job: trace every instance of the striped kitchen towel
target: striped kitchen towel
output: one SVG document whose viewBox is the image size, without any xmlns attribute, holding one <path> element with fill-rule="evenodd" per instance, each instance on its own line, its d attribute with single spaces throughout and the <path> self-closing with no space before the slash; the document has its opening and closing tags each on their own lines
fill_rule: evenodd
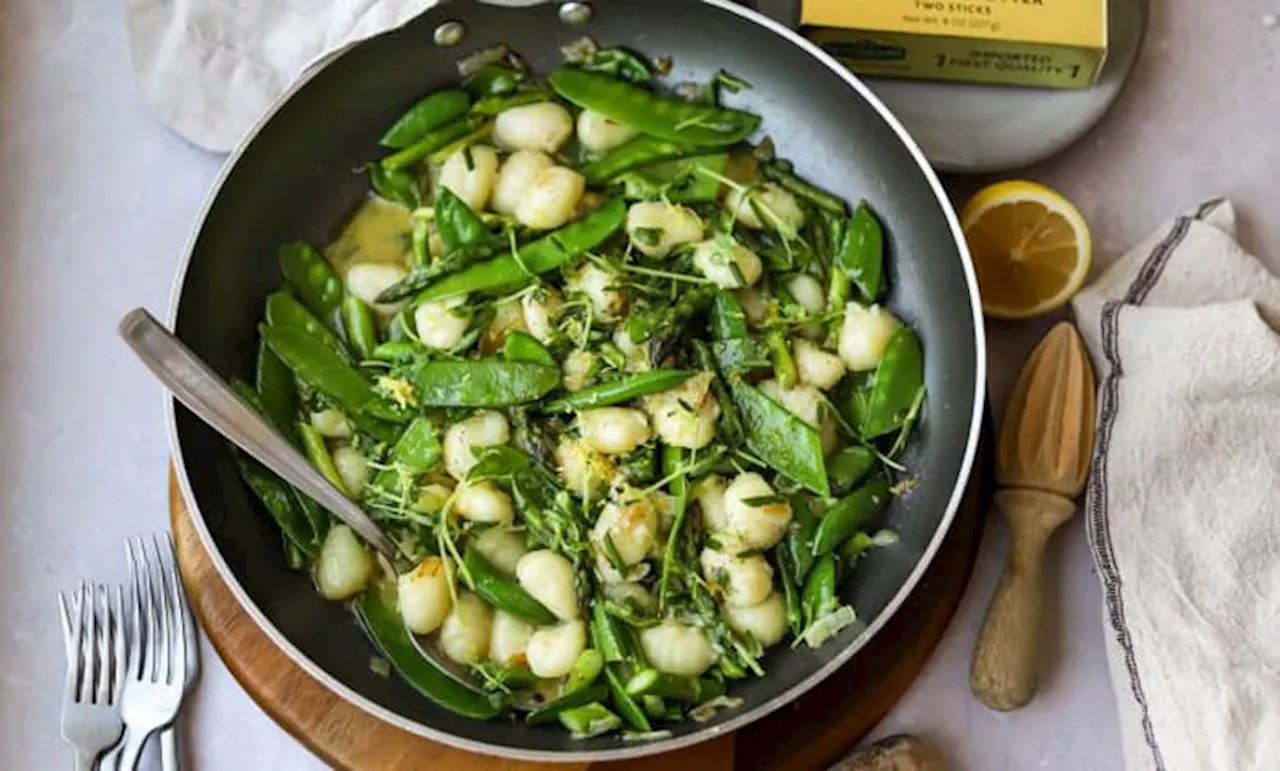
<svg viewBox="0 0 1280 771">
<path fill-rule="evenodd" d="M 1099 378 L 1097 446 L 1086 498 L 1087 533 L 1103 586 L 1110 670 L 1120 716 L 1127 769 L 1182 771 L 1280 769 L 1280 334 L 1280 281 L 1235 242 L 1235 214 L 1229 202 L 1216 200 L 1169 222 L 1127 254 L 1074 300 L 1077 321 L 1095 362 Z"/>
</svg>

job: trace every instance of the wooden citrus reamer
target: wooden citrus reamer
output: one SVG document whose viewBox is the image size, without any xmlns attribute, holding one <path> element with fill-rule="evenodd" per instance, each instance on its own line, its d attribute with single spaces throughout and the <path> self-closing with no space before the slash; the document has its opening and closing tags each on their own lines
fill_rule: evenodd
<svg viewBox="0 0 1280 771">
<path fill-rule="evenodd" d="M 1061 322 L 1036 346 L 1021 372 L 1008 404 L 998 442 L 995 505 L 1008 521 L 1011 533 L 1009 551 L 1004 570 L 978 638 L 971 667 L 971 689 L 980 701 L 996 710 L 1013 710 L 1028 704 L 1037 687 L 1038 647 L 1042 597 L 1042 558 L 1051 534 L 1073 515 L 1092 457 L 1095 420 L 1095 376 L 1079 333 L 1070 323 Z"/>
</svg>

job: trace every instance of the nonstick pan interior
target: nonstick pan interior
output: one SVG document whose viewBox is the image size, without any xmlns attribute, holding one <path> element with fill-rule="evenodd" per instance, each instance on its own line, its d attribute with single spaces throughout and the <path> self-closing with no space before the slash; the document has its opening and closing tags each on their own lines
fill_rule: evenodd
<svg viewBox="0 0 1280 771">
<path fill-rule="evenodd" d="M 321 600 L 307 577 L 285 566 L 279 533 L 254 504 L 238 477 L 224 442 L 179 406 L 173 406 L 174 448 L 197 527 L 240 601 L 276 642 L 315 677 L 375 714 L 418 734 L 480 751 L 531 758 L 598 759 L 667 750 L 732 729 L 792 699 L 860 647 L 897 606 L 941 540 L 966 481 L 980 421 L 983 358 L 973 278 L 951 213 L 931 172 L 897 125 L 852 78 L 784 30 L 730 4 L 675 0 L 598 0 L 591 23 L 578 28 L 563 24 L 554 5 L 507 8 L 450 0 L 402 28 L 352 48 L 294 90 L 231 161 L 197 231 L 175 290 L 173 321 L 177 334 L 224 376 L 250 377 L 263 298 L 282 283 L 274 254 L 281 243 L 301 237 L 320 244 L 365 192 L 367 176 L 357 170 L 379 154 L 377 139 L 388 124 L 422 94 L 457 82 L 456 58 L 500 41 L 514 46 L 537 72 L 547 72 L 561 62 L 560 47 L 588 34 L 603 45 L 625 45 L 652 56 L 671 55 L 676 65 L 669 81 L 706 80 L 723 67 L 755 86 L 725 101 L 763 114 L 765 130 L 802 175 L 852 201 L 867 198 L 886 226 L 890 306 L 919 331 L 926 352 L 927 402 L 918 436 L 905 461 L 920 477 L 912 493 L 894 502 L 881 523 L 899 533 L 896 545 L 875 550 L 861 563 L 843 595 L 863 620 L 819 649 L 775 649 L 764 661 L 767 677 L 735 684 L 731 692 L 747 701 L 704 724 L 682 723 L 668 740 L 640 744 L 609 737 L 574 742 L 561 730 L 534 729 L 517 722 L 485 723 L 464 719 L 437 707 L 394 677 L 384 678 L 369 669 L 372 649 L 345 608 Z M 445 20 L 461 21 L 469 32 L 461 46 L 445 51 L 433 44 L 433 31 Z"/>
</svg>

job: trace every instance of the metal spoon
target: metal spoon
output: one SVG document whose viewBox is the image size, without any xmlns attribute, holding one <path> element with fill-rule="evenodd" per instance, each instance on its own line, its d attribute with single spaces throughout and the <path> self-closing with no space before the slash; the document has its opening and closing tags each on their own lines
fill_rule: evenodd
<svg viewBox="0 0 1280 771">
<path fill-rule="evenodd" d="M 260 415 L 244 403 L 215 372 L 144 309 L 137 308 L 124 316 L 119 325 L 120 335 L 147 367 L 176 398 L 217 432 L 314 500 L 346 524 L 375 548 L 390 571 L 407 560 L 396 545 L 364 511 L 323 477 L 298 450 Z M 479 690 L 470 673 L 436 651 L 434 642 L 421 640 L 411 634 L 411 638 L 425 657 L 460 683 Z"/>
</svg>

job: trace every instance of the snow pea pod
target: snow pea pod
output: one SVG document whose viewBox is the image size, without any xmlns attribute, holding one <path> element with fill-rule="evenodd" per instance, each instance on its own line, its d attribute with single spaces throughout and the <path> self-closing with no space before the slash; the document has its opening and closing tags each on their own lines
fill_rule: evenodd
<svg viewBox="0 0 1280 771">
<path fill-rule="evenodd" d="M 404 681 L 428 699 L 451 712 L 473 719 L 491 720 L 503 713 L 502 699 L 496 695 L 482 694 L 458 682 L 421 654 L 406 630 L 395 603 L 394 584 L 383 584 L 367 589 L 355 604 L 357 615 L 364 630 L 381 654 Z"/>
<path fill-rule="evenodd" d="M 516 91 L 526 78 L 526 73 L 520 70 L 497 65 L 488 65 L 481 68 L 467 76 L 462 83 L 463 87 L 472 94 L 477 97 L 506 95 Z"/>
<path fill-rule="evenodd" d="M 803 629 L 803 613 L 800 597 L 795 578 L 796 570 L 792 563 L 789 550 L 784 546 L 779 546 L 774 553 L 775 568 L 778 573 L 783 589 L 787 624 L 794 636 L 799 636 Z"/>
<path fill-rule="evenodd" d="M 602 243 L 621 228 L 626 218 L 626 202 L 620 198 L 606 203 L 583 218 L 519 248 L 517 255 L 505 254 L 475 265 L 446 277 L 423 290 L 415 300 L 415 304 L 427 300 L 527 283 L 532 277 L 558 268 Z"/>
<path fill-rule="evenodd" d="M 563 689 L 564 693 L 571 693 L 593 684 L 602 672 L 605 663 L 601 654 L 593 648 L 588 648 L 579 655 L 564 682 Z"/>
<path fill-rule="evenodd" d="M 883 272 L 883 232 L 879 222 L 864 200 L 859 203 L 843 232 L 833 267 L 833 274 L 842 276 L 857 289 L 864 303 L 874 303 L 881 295 Z"/>
<path fill-rule="evenodd" d="M 877 437 L 902 427 L 918 406 L 924 387 L 923 355 L 919 339 L 909 327 L 903 326 L 894 333 L 884 351 L 871 380 L 862 429 L 867 438 Z"/>
<path fill-rule="evenodd" d="M 619 662 L 632 663 L 630 648 L 617 619 L 606 611 L 605 604 L 599 597 L 592 602 L 590 626 L 593 647 L 600 652 L 605 661 L 610 663 Z"/>
<path fill-rule="evenodd" d="M 599 185 L 613 179 L 618 175 L 629 170 L 663 161 L 698 155 L 702 151 L 685 143 L 667 141 L 653 136 L 640 135 L 610 152 L 601 158 L 588 163 L 580 170 L 589 185 Z"/>
<path fill-rule="evenodd" d="M 468 134 L 472 129 L 472 121 L 464 115 L 427 133 L 416 142 L 392 154 L 382 158 L 380 162 L 384 169 L 392 171 L 405 168 Z"/>
<path fill-rule="evenodd" d="M 514 579 L 497 569 L 474 548 L 467 548 L 463 560 L 466 575 L 470 578 L 471 588 L 478 596 L 491 606 L 536 625 L 548 625 L 556 623 L 556 616 L 518 584 Z"/>
<path fill-rule="evenodd" d="M 392 363 L 409 363 L 413 361 L 419 356 L 421 349 L 414 344 L 405 340 L 391 340 L 380 344 L 374 349 L 372 359 Z"/>
<path fill-rule="evenodd" d="M 595 702 L 581 706 L 569 709 L 560 713 L 559 720 L 562 726 L 569 730 L 572 738 L 585 739 L 596 737 L 612 731 L 620 726 L 622 722 L 620 718 L 601 703 Z"/>
<path fill-rule="evenodd" d="M 721 367 L 721 371 L 726 372 L 737 371 L 730 367 L 725 367 L 718 354 L 714 354 L 703 341 L 695 339 L 692 343 L 699 366 L 705 371 L 716 373 L 711 382 L 711 390 L 721 408 L 721 416 L 719 424 L 719 430 L 729 443 L 736 446 L 745 434 L 740 416 L 722 377 L 717 371 L 717 363 Z M 739 340 L 716 341 L 711 344 L 713 348 L 718 345 L 731 345 L 746 342 L 753 342 L 747 337 Z"/>
<path fill-rule="evenodd" d="M 384 489 L 394 491 L 400 488 L 400 478 L 402 473 L 412 479 L 432 469 L 438 462 L 442 454 L 442 447 L 434 424 L 427 418 L 420 416 L 413 420 L 397 440 L 392 449 L 389 461 L 389 467 L 379 472 L 375 478 L 375 484 Z"/>
<path fill-rule="evenodd" d="M 562 696 L 528 713 L 525 719 L 529 725 L 541 725 L 556 722 L 562 713 L 575 708 L 607 699 L 609 694 L 608 687 L 603 683 L 598 682 L 579 690 Z"/>
<path fill-rule="evenodd" d="M 317 317 L 332 328 L 336 328 L 339 308 L 343 295 L 342 283 L 333 269 L 314 247 L 305 242 L 298 241 L 281 246 L 278 254 L 281 270 L 286 280 L 293 288 L 304 305 Z"/>
<path fill-rule="evenodd" d="M 471 97 L 466 91 L 450 89 L 432 93 L 411 106 L 387 131 L 379 141 L 383 147 L 396 150 L 404 149 L 420 141 L 430 132 L 464 115 L 471 105 Z"/>
<path fill-rule="evenodd" d="M 312 557 L 319 551 L 319 542 L 311 524 L 300 510 L 289 486 L 271 472 L 237 450 L 233 450 L 233 457 L 240 475 L 276 523 L 288 541 L 307 557 Z"/>
<path fill-rule="evenodd" d="M 549 350 L 537 339 L 523 332 L 513 331 L 507 335 L 503 345 L 503 357 L 509 361 L 520 361 L 534 363 L 552 367 L 557 366 L 556 360 Z"/>
<path fill-rule="evenodd" d="M 401 205 L 412 210 L 418 208 L 421 204 L 421 191 L 415 176 L 404 170 L 388 170 L 380 164 L 371 164 L 370 169 L 370 180 L 371 186 L 377 195 L 384 199 Z"/>
<path fill-rule="evenodd" d="M 292 439 L 292 423 L 297 413 L 298 405 L 298 398 L 295 380 L 291 371 L 264 340 L 259 340 L 255 377 L 256 396 L 260 399 L 262 413 L 288 436 Z"/>
<path fill-rule="evenodd" d="M 561 374 L 558 368 L 527 362 L 514 362 L 491 358 L 480 360 L 428 361 L 415 368 L 411 379 L 422 406 L 504 407 L 527 403 L 541 398 L 560 384 Z"/>
<path fill-rule="evenodd" d="M 746 428 L 746 445 L 758 457 L 767 459 L 782 474 L 815 493 L 826 497 L 830 492 L 819 431 L 799 418 L 765 394 L 736 376 L 729 376 L 731 394 Z"/>
<path fill-rule="evenodd" d="M 480 243 L 488 238 L 489 232 L 482 221 L 463 200 L 446 187 L 440 186 L 436 191 L 435 210 L 435 220 L 441 240 L 446 248 L 450 251 Z"/>
<path fill-rule="evenodd" d="M 349 363 L 301 328 L 289 326 L 263 325 L 259 326 L 260 334 L 297 377 L 334 401 L 360 429 L 382 441 L 394 441 L 399 432 L 394 427 L 365 413 L 365 407 L 377 398 L 369 382 Z"/>
<path fill-rule="evenodd" d="M 747 337 L 749 333 L 748 325 L 745 313 L 740 303 L 729 291 L 722 289 L 717 289 L 713 298 L 711 309 L 708 320 L 709 329 L 714 340 L 729 340 Z"/>
<path fill-rule="evenodd" d="M 265 317 L 267 324 L 274 328 L 297 328 L 345 361 L 351 361 L 352 355 L 343 340 L 332 330 L 313 315 L 290 293 L 282 290 L 269 295 L 266 301 Z"/>
<path fill-rule="evenodd" d="M 697 104 L 660 96 L 652 92 L 606 75 L 565 67 L 555 71 L 548 78 L 550 85 L 562 97 L 577 106 L 595 111 L 649 135 L 672 141 L 707 147 L 728 146 L 744 139 L 759 127 L 760 117 L 748 112 L 706 104 Z"/>
<path fill-rule="evenodd" d="M 838 501 L 827 510 L 821 518 L 812 545 L 811 552 L 815 557 L 828 554 L 862 528 L 868 519 L 884 509 L 892 497 L 887 479 L 882 476 L 873 479 L 863 486 Z"/>
<path fill-rule="evenodd" d="M 666 391 L 679 385 L 695 373 L 687 370 L 661 369 L 628 376 L 577 391 L 547 404 L 544 409 L 549 412 L 566 412 L 614 405 L 625 402 L 644 396 Z"/>
<path fill-rule="evenodd" d="M 770 351 L 764 344 L 750 336 L 725 340 L 716 340 L 711 343 L 710 349 L 717 367 L 726 374 L 736 373 L 740 374 L 771 366 Z"/>
<path fill-rule="evenodd" d="M 371 309 L 363 300 L 353 295 L 348 295 L 343 298 L 341 309 L 348 342 L 363 359 L 371 359 L 378 344 L 376 324 Z"/>
</svg>

